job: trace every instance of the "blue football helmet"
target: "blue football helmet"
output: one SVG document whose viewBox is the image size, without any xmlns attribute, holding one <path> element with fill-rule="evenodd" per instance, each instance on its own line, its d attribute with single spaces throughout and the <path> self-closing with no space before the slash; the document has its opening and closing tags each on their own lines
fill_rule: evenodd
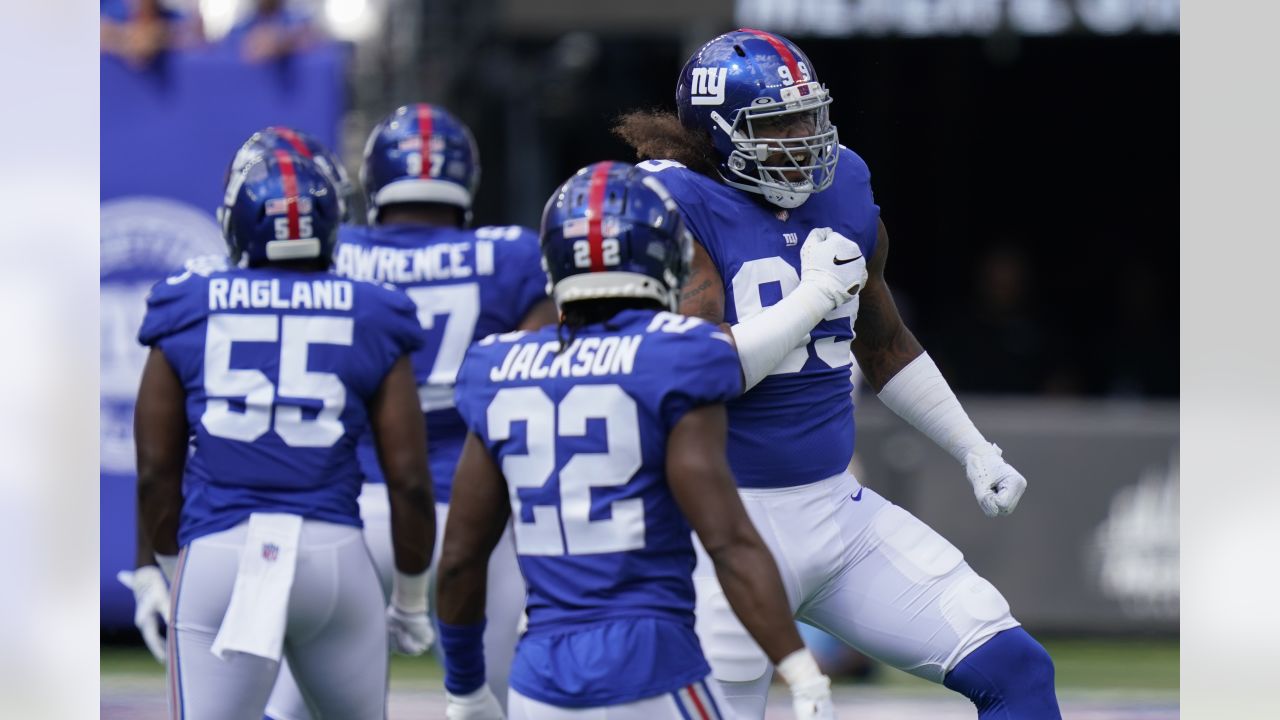
<svg viewBox="0 0 1280 720">
<path fill-rule="evenodd" d="M 266 153 L 278 150 L 285 150 L 312 161 L 320 170 L 328 175 L 338 194 L 343 222 L 350 222 L 349 212 L 355 198 L 355 187 L 340 158 L 312 136 L 285 126 L 270 126 L 253 134 L 238 150 L 228 170 L 226 181 L 233 175 L 240 171 L 252 160 Z M 229 207 L 234 198 L 224 198 L 224 207 Z"/>
<path fill-rule="evenodd" d="M 634 298 L 654 300 L 674 311 L 678 306 L 681 287 L 689 274 L 694 243 L 673 200 L 654 175 L 622 162 L 599 162 L 581 169 L 556 189 L 543 210 L 540 233 L 543 264 L 549 278 L 549 292 L 560 307 L 569 302 L 607 298 Z"/>
<path fill-rule="evenodd" d="M 365 146 L 361 178 L 368 201 L 368 219 L 371 224 L 376 223 L 380 207 L 399 203 L 438 203 L 457 207 L 464 212 L 465 222 L 469 223 L 472 201 L 480 180 L 479 152 L 470 129 L 442 108 L 424 103 L 416 103 L 398 108 L 374 127 Z"/>
<path fill-rule="evenodd" d="M 676 97 L 679 119 L 685 127 L 710 133 L 719 161 L 718 170 L 723 180 L 731 186 L 764 196 L 771 204 L 786 208 L 798 207 L 812 194 L 826 189 L 833 182 L 839 144 L 836 128 L 829 122 L 828 107 L 832 100 L 826 87 L 820 83 L 807 57 L 794 43 L 778 35 L 751 29 L 740 29 L 722 35 L 704 44 L 685 64 L 678 83 Z"/>
<path fill-rule="evenodd" d="M 232 199 L 224 215 L 223 230 L 232 262 L 244 266 L 256 266 L 271 261 L 318 259 L 327 261 L 332 254 L 341 217 L 337 192 L 330 177 L 312 161 L 285 150 L 275 150 L 255 157 L 228 181 L 225 196 Z"/>
</svg>

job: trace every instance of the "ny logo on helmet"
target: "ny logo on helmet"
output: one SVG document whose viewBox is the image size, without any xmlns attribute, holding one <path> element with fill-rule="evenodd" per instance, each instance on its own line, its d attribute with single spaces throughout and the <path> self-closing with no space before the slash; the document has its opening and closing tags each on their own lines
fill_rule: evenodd
<svg viewBox="0 0 1280 720">
<path fill-rule="evenodd" d="M 691 104 L 696 105 L 718 105 L 723 104 L 725 97 L 725 87 L 728 68 L 693 68 L 691 82 Z"/>
</svg>

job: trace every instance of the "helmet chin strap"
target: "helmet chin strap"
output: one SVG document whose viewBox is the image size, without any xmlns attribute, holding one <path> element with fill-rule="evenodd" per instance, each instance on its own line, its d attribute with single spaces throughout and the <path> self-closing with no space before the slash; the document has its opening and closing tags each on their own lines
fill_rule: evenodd
<svg viewBox="0 0 1280 720">
<path fill-rule="evenodd" d="M 761 188 L 761 192 L 768 202 L 779 207 L 787 209 L 794 209 L 799 207 L 805 203 L 810 197 L 810 193 L 802 193 L 788 192 L 770 188 Z"/>
</svg>

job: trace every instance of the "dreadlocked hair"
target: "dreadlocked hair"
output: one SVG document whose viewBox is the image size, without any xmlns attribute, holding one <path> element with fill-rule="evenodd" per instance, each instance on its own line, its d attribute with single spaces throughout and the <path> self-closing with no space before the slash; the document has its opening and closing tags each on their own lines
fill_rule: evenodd
<svg viewBox="0 0 1280 720">
<path fill-rule="evenodd" d="M 609 323 L 617 314 L 625 310 L 638 309 L 666 310 L 667 308 L 656 300 L 641 298 L 606 298 L 603 299 L 582 300 L 566 303 L 562 306 L 560 322 L 557 329 L 557 337 L 561 343 L 557 355 L 568 349 L 573 343 L 580 329 L 588 325 L 603 323 L 606 330 L 612 331 L 620 328 Z"/>
<path fill-rule="evenodd" d="M 634 149 L 638 159 L 667 159 L 677 161 L 698 173 L 718 179 L 718 160 L 711 137 L 706 131 L 687 129 L 673 112 L 657 110 L 639 110 L 618 115 L 611 132 Z"/>
</svg>

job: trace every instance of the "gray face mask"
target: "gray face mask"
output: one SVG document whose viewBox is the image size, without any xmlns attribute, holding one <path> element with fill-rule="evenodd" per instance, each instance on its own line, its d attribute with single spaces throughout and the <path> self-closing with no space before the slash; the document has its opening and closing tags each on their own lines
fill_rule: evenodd
<svg viewBox="0 0 1280 720">
<path fill-rule="evenodd" d="M 810 195 L 826 189 L 834 181 L 839 145 L 837 130 L 829 121 L 828 109 L 831 99 L 827 91 L 823 89 L 802 100 L 784 103 L 763 103 L 739 110 L 731 124 L 715 112 L 711 116 L 732 139 L 734 149 L 726 160 L 730 176 L 723 178 L 727 184 L 749 192 L 761 194 L 772 204 L 785 208 L 795 208 L 804 203 Z"/>
</svg>

